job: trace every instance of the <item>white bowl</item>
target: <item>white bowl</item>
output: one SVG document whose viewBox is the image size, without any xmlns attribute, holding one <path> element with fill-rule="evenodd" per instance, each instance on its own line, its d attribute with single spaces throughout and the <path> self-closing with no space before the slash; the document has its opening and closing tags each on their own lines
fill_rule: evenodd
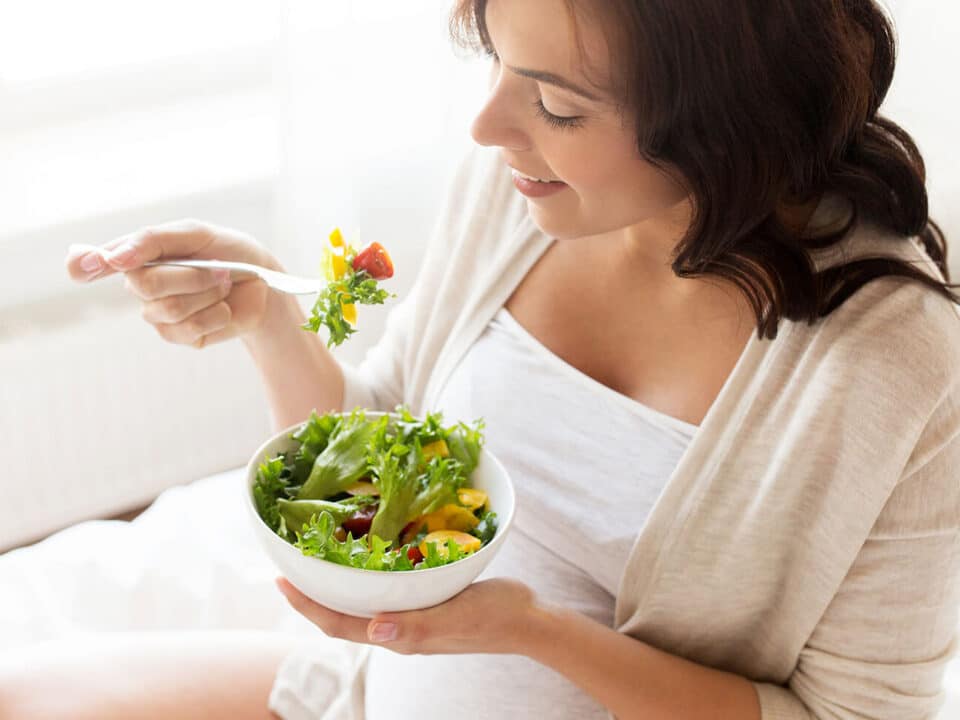
<svg viewBox="0 0 960 720">
<path fill-rule="evenodd" d="M 406 571 L 378 571 L 353 568 L 303 554 L 301 550 L 279 537 L 262 519 L 257 512 L 252 491 L 260 464 L 284 451 L 296 448 L 299 444 L 289 436 L 304 424 L 299 423 L 273 436 L 258 449 L 248 463 L 244 487 L 245 502 L 255 532 L 263 548 L 284 576 L 303 593 L 318 603 L 342 613 L 362 617 L 374 617 L 377 613 L 421 609 L 441 603 L 462 591 L 483 571 L 499 550 L 514 518 L 515 494 L 511 479 L 502 464 L 486 449 L 482 450 L 478 465 L 470 477 L 469 485 L 485 491 L 489 499 L 489 508 L 497 514 L 497 529 L 494 537 L 479 550 L 458 561 L 434 568 Z M 367 411 L 366 417 L 372 419 L 389 413 Z"/>
</svg>

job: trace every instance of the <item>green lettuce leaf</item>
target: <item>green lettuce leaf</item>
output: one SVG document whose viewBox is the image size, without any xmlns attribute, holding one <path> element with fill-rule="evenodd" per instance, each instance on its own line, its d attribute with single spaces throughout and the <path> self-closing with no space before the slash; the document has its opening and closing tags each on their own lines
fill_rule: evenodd
<svg viewBox="0 0 960 720">
<path fill-rule="evenodd" d="M 388 421 L 385 415 L 375 422 L 367 420 L 363 411 L 358 409 L 352 412 L 350 416 L 340 423 L 325 449 L 316 458 L 309 475 L 297 495 L 297 499 L 325 499 L 339 492 L 368 473 L 367 458 L 367 447 L 369 441 L 377 431 L 379 423 Z"/>
</svg>

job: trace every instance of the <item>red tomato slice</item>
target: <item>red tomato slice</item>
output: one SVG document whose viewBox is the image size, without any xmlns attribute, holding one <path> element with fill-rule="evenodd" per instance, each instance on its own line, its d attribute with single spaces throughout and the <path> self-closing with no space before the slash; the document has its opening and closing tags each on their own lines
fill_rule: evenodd
<svg viewBox="0 0 960 720">
<path fill-rule="evenodd" d="M 373 242 L 354 256 L 352 264 L 353 268 L 358 271 L 362 270 L 367 272 L 373 279 L 380 280 L 392 277 L 394 273 L 392 261 L 386 250 L 379 243 Z"/>
<path fill-rule="evenodd" d="M 411 546 L 407 552 L 407 556 L 411 561 L 415 565 L 423 560 L 423 556 L 420 550 L 416 546 Z"/>
</svg>

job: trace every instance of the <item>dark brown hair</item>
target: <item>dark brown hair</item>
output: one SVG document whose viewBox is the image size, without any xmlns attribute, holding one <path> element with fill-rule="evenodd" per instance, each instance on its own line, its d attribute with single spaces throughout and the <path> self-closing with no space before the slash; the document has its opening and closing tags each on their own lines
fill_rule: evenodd
<svg viewBox="0 0 960 720">
<path fill-rule="evenodd" d="M 674 250 L 672 269 L 680 277 L 714 275 L 732 282 L 745 293 L 755 311 L 759 337 L 775 338 L 780 317 L 812 323 L 829 314 L 868 281 L 888 274 L 914 279 L 960 304 L 949 283 L 942 283 L 903 260 L 878 257 L 864 258 L 816 272 L 809 252 L 841 242 L 859 220 L 867 220 L 904 238 L 918 237 L 947 282 L 946 241 L 938 226 L 929 219 L 923 159 L 907 131 L 877 113 L 894 75 L 896 43 L 891 21 L 872 0 L 591 0 L 588 8 L 606 24 L 617 94 L 637 118 L 638 146 L 644 158 L 678 176 L 691 195 L 694 213 L 690 227 Z M 777 217 L 778 206 L 808 202 L 826 192 L 848 199 L 852 211 L 842 228 L 812 238 L 789 229 Z M 492 50 L 485 20 L 486 0 L 458 0 L 451 16 L 451 32 L 462 45 Z M 587 11 L 583 0 L 566 0 L 572 15 Z"/>
</svg>

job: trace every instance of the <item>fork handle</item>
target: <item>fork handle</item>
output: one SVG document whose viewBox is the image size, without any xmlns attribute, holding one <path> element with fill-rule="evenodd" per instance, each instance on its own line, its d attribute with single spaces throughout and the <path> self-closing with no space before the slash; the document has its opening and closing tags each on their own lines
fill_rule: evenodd
<svg viewBox="0 0 960 720">
<path fill-rule="evenodd" d="M 231 278 L 235 279 L 235 274 L 240 273 L 251 276 L 266 279 L 257 266 L 241 262 L 214 260 L 199 260 L 185 259 L 183 260 L 161 260 L 144 263 L 144 267 L 151 266 L 175 266 L 208 269 L 220 269 L 230 271 Z"/>
<path fill-rule="evenodd" d="M 244 272 L 256 275 L 258 274 L 256 267 L 246 263 L 229 261 L 209 260 L 197 260 L 186 259 L 182 260 L 167 260 L 151 261 L 143 264 L 144 267 L 151 266 L 159 266 L 166 265 L 199 268 L 214 269 L 224 269 L 237 272 Z"/>
</svg>

